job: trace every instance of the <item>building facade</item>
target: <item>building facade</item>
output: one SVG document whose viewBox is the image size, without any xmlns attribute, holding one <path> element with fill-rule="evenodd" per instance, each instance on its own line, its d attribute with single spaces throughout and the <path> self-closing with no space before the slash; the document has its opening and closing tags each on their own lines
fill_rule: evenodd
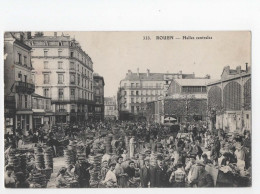
<svg viewBox="0 0 260 194">
<path fill-rule="evenodd" d="M 207 94 L 206 85 L 211 81 L 209 75 L 204 78 L 196 78 L 195 76 L 191 79 L 175 79 L 171 80 L 170 86 L 168 88 L 167 93 L 165 97 L 159 99 L 151 104 L 149 104 L 150 110 L 149 118 L 154 121 L 158 123 L 177 123 L 199 121 L 206 121 L 207 117 Z"/>
<path fill-rule="evenodd" d="M 114 120 L 118 119 L 117 101 L 115 96 L 113 97 L 105 97 L 104 101 L 105 109 L 105 119 L 110 120 Z"/>
<path fill-rule="evenodd" d="M 220 80 L 207 84 L 208 102 L 208 108 L 212 127 L 216 127 L 218 129 L 223 129 L 227 131 L 232 132 L 236 131 L 240 132 L 244 129 L 247 130 L 251 130 L 251 74 L 251 69 L 246 63 L 246 69 L 242 70 L 240 65 L 236 69 L 232 69 L 228 66 L 224 68 Z"/>
<path fill-rule="evenodd" d="M 139 73 L 139 70 L 137 70 L 137 73 L 133 73 L 130 69 L 124 79 L 120 81 L 120 84 L 118 92 L 118 103 L 119 119 L 135 118 L 146 119 L 146 103 L 153 101 L 155 101 L 160 97 L 164 96 L 165 94 L 164 92 L 166 85 L 169 85 L 169 79 L 171 76 L 181 79 L 189 74 L 176 73 L 168 74 L 160 73 L 152 73 L 148 69 L 146 73 Z"/>
<path fill-rule="evenodd" d="M 90 57 L 82 49 L 79 43 L 74 39 L 64 35 L 58 36 L 56 32 L 53 36 L 36 35 L 29 38 L 26 42 L 32 49 L 32 65 L 34 69 L 32 73 L 36 88 L 35 89 L 36 93 L 47 98 L 51 98 L 52 110 L 55 114 L 55 123 L 73 123 L 87 120 L 90 113 L 94 111 L 93 80 L 93 63 Z"/>
<path fill-rule="evenodd" d="M 51 108 L 51 98 L 46 97 L 33 93 L 32 96 L 32 102 L 33 120 L 33 129 L 39 129 L 40 127 L 43 129 L 49 129 L 54 125 L 55 117 L 54 113 Z"/>
<path fill-rule="evenodd" d="M 33 126 L 32 115 L 33 115 L 31 99 L 31 95 L 35 90 L 35 86 L 32 80 L 32 73 L 31 52 L 31 48 L 25 44 L 24 39 L 25 41 L 26 34 L 22 32 L 6 32 L 4 35 L 4 90 L 5 112 L 5 129 L 10 132 L 21 132 L 24 134 L 28 134 L 29 130 L 32 130 Z"/>
<path fill-rule="evenodd" d="M 95 105 L 94 109 L 93 118 L 95 120 L 104 120 L 104 87 L 105 85 L 104 78 L 96 73 L 95 72 L 93 77 L 94 81 L 94 99 Z"/>
</svg>

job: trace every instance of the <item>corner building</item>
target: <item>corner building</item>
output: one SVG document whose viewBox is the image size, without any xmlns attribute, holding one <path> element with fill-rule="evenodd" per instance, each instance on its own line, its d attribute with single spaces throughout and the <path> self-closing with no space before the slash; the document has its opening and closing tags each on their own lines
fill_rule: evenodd
<svg viewBox="0 0 260 194">
<path fill-rule="evenodd" d="M 69 122 L 74 123 L 80 121 L 88 120 L 88 111 L 94 109 L 93 88 L 93 63 L 91 59 L 82 49 L 80 45 L 76 40 L 62 34 L 61 36 L 57 36 L 57 33 L 54 33 L 54 36 L 35 35 L 27 40 L 27 44 L 32 48 L 32 65 L 34 69 L 32 72 L 32 77 L 34 80 L 36 86 L 35 91 L 36 93 L 45 97 L 51 98 L 52 109 L 55 114 L 55 123 L 67 123 Z"/>
<path fill-rule="evenodd" d="M 6 32 L 4 35 L 4 82 L 5 120 L 5 126 L 6 132 L 28 134 L 29 130 L 33 131 L 32 118 L 33 113 L 32 108 L 32 95 L 35 90 L 35 86 L 32 80 L 32 75 L 31 52 L 31 48 L 26 45 L 24 41 L 27 35 L 26 33 L 20 32 Z"/>
</svg>

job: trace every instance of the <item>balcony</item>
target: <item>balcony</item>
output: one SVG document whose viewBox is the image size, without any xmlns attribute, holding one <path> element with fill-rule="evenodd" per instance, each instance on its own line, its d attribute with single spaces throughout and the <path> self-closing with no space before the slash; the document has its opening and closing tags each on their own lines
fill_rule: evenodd
<svg viewBox="0 0 260 194">
<path fill-rule="evenodd" d="M 20 81 L 16 81 L 15 84 L 16 92 L 21 93 L 26 93 L 30 94 L 34 92 L 35 90 L 35 85 L 30 83 Z"/>
</svg>

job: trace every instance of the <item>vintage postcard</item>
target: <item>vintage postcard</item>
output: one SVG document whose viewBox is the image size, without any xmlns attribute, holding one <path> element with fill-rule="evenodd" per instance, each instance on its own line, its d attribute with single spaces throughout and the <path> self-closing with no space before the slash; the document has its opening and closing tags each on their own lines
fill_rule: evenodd
<svg viewBox="0 0 260 194">
<path fill-rule="evenodd" d="M 6 188 L 172 188 L 181 187 L 185 188 L 206 187 L 252 187 L 252 162 L 251 135 L 252 131 L 251 94 L 251 31 L 178 31 L 109 32 L 88 32 L 72 31 L 66 32 L 16 31 L 4 33 L 4 170 L 4 184 Z"/>
</svg>

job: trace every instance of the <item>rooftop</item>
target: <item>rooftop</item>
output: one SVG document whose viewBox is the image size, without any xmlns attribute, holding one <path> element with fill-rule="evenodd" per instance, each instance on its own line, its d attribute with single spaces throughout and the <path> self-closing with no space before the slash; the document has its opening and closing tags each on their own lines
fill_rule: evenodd
<svg viewBox="0 0 260 194">
<path fill-rule="evenodd" d="M 217 80 L 209 79 L 198 79 L 194 78 L 196 79 L 175 79 L 176 82 L 181 86 L 205 86 L 209 83 Z"/>
</svg>

